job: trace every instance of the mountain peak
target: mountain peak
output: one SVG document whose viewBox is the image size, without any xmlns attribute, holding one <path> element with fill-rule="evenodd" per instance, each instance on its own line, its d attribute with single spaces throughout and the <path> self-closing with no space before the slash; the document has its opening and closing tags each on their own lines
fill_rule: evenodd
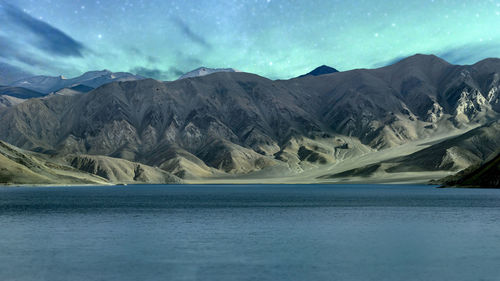
<svg viewBox="0 0 500 281">
<path fill-rule="evenodd" d="M 396 63 L 397 64 L 417 64 L 421 65 L 426 64 L 433 64 L 450 65 L 450 63 L 449 63 L 443 59 L 435 55 L 431 54 L 415 54 L 415 55 L 405 58 Z"/>
<path fill-rule="evenodd" d="M 339 71 L 334 68 L 330 67 L 326 65 L 321 65 L 310 72 L 304 75 L 299 76 L 299 77 L 312 76 L 317 76 L 334 73 L 339 72 Z"/>
<path fill-rule="evenodd" d="M 487 58 L 478 62 L 473 65 L 474 67 L 486 70 L 493 72 L 500 66 L 500 59 L 498 58 Z"/>
<path fill-rule="evenodd" d="M 213 73 L 222 72 L 239 72 L 238 70 L 231 68 L 213 68 L 203 67 L 203 66 L 196 69 L 186 73 L 177 79 L 179 80 L 183 79 L 188 78 L 198 77 L 208 75 Z"/>
</svg>

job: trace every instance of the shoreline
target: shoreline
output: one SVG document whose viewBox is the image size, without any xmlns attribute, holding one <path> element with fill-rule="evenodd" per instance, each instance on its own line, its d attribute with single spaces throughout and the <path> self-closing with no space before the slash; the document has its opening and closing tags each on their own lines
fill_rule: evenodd
<svg viewBox="0 0 500 281">
<path fill-rule="evenodd" d="M 163 184 L 153 183 L 144 183 L 122 184 L 38 184 L 34 185 L 28 184 L 0 184 L 0 188 L 21 188 L 23 187 L 28 188 L 51 187 L 57 188 L 58 187 L 116 187 L 139 186 L 210 186 L 276 186 L 280 185 L 287 186 L 295 185 L 316 186 L 346 186 L 353 185 L 351 186 L 372 185 L 379 186 L 383 185 L 388 186 L 399 186 L 403 185 L 412 186 L 426 186 L 440 188 L 442 188 L 438 185 L 420 183 L 387 183 L 351 182 L 345 183 L 341 182 L 327 183 L 322 182 L 320 183 L 240 183 L 208 183 L 167 183 Z"/>
</svg>

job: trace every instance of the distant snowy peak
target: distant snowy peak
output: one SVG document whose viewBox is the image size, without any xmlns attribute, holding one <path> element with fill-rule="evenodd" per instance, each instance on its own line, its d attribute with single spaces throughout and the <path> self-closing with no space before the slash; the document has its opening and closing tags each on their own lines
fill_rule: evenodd
<svg viewBox="0 0 500 281">
<path fill-rule="evenodd" d="M 177 79 L 179 80 L 187 78 L 198 77 L 208 75 L 213 73 L 222 72 L 241 72 L 237 70 L 232 68 L 214 68 L 200 67 L 183 75 Z"/>
</svg>

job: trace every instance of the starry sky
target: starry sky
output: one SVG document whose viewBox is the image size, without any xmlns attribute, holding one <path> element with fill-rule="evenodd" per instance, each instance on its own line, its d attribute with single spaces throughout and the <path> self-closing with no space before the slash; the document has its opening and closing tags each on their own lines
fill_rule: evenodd
<svg viewBox="0 0 500 281">
<path fill-rule="evenodd" d="M 35 74 L 75 76 L 90 70 L 125 71 L 164 80 L 173 80 L 183 73 L 201 66 L 212 67 L 230 67 L 275 79 L 284 79 L 300 75 L 324 64 L 343 70 L 380 67 L 416 53 L 435 54 L 453 63 L 470 64 L 487 57 L 500 57 L 500 0 L 414 0 L 398 1 L 353 0 L 347 1 L 325 0 L 94 0 L 0 0 L 0 61 Z"/>
</svg>

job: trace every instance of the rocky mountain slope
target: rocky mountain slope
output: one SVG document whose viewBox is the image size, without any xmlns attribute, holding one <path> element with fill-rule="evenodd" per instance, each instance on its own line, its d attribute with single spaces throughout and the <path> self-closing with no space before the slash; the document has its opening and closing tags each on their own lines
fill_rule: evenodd
<svg viewBox="0 0 500 281">
<path fill-rule="evenodd" d="M 138 163 L 131 162 L 126 160 L 102 156 L 82 155 L 70 155 L 63 158 L 67 163 L 77 170 L 99 176 L 107 180 L 112 183 L 178 183 L 182 182 L 179 178 L 163 170 Z"/>
<path fill-rule="evenodd" d="M 0 184 L 34 184 L 38 185 L 49 184 L 116 184 L 139 183 L 181 183 L 180 179 L 162 170 L 145 165 L 108 157 L 80 155 L 76 156 L 71 155 L 61 158 L 26 151 L 0 141 Z"/>
<path fill-rule="evenodd" d="M 44 96 L 44 94 L 27 89 L 18 87 L 14 87 L 0 86 L 0 107 L 10 107 L 22 103 L 28 99 L 42 97 Z"/>
<path fill-rule="evenodd" d="M 454 173 L 468 168 L 468 167 L 480 165 L 500 149 L 500 121 L 495 121 L 471 130 L 463 134 L 435 142 L 421 144 L 422 148 L 418 151 L 405 156 L 399 156 L 375 163 L 340 172 L 322 176 L 323 179 L 337 179 L 353 177 L 363 177 L 368 178 L 376 174 L 388 176 L 392 174 L 405 173 L 428 173 L 436 171 L 448 171 Z"/>
<path fill-rule="evenodd" d="M 347 160 L 432 138 L 437 144 L 448 137 L 488 124 L 500 117 L 500 59 L 490 59 L 468 66 L 452 65 L 434 56 L 416 55 L 390 66 L 371 70 L 362 69 L 315 76 L 311 75 L 284 81 L 273 81 L 253 74 L 236 72 L 219 72 L 204 76 L 170 82 L 161 82 L 150 79 L 106 84 L 88 93 L 79 95 L 56 95 L 42 99 L 33 99 L 12 108 L 0 111 L 0 139 L 25 149 L 50 154 L 102 155 L 155 166 L 182 177 L 194 179 L 230 177 L 252 174 L 274 177 L 295 175 L 332 166 L 338 167 Z M 448 152 L 452 144 L 443 143 L 439 149 L 432 144 L 415 148 L 414 152 L 432 147 L 438 151 L 422 151 L 444 163 L 431 166 L 446 171 L 455 170 L 486 157 L 492 151 L 490 146 L 474 150 L 458 149 Z M 388 167 L 399 171 L 399 159 Z M 419 159 L 419 154 L 402 162 Z M 481 132 L 471 131 L 472 138 Z M 412 169 L 421 169 L 417 162 Z M 498 144 L 491 141 L 491 147 Z"/>
<path fill-rule="evenodd" d="M 468 168 L 462 171 L 455 175 L 445 178 L 437 183 L 447 186 L 468 187 L 491 188 L 500 188 L 500 154 L 491 160 L 486 162 L 482 165 L 475 165 Z"/>
<path fill-rule="evenodd" d="M 24 99 L 17 98 L 7 95 L 0 95 L 0 108 L 12 107 L 25 101 Z"/>
<path fill-rule="evenodd" d="M 94 176 L 90 174 L 84 174 L 67 166 L 48 161 L 47 157 L 19 149 L 3 142 L 0 142 L 0 184 L 55 184 L 62 183 L 85 184 L 103 184 L 107 183 L 105 179 Z"/>
<path fill-rule="evenodd" d="M 27 89 L 18 87 L 16 87 L 0 86 L 0 96 L 9 96 L 21 99 L 26 99 L 42 97 L 45 95 L 42 93 Z"/>
</svg>

